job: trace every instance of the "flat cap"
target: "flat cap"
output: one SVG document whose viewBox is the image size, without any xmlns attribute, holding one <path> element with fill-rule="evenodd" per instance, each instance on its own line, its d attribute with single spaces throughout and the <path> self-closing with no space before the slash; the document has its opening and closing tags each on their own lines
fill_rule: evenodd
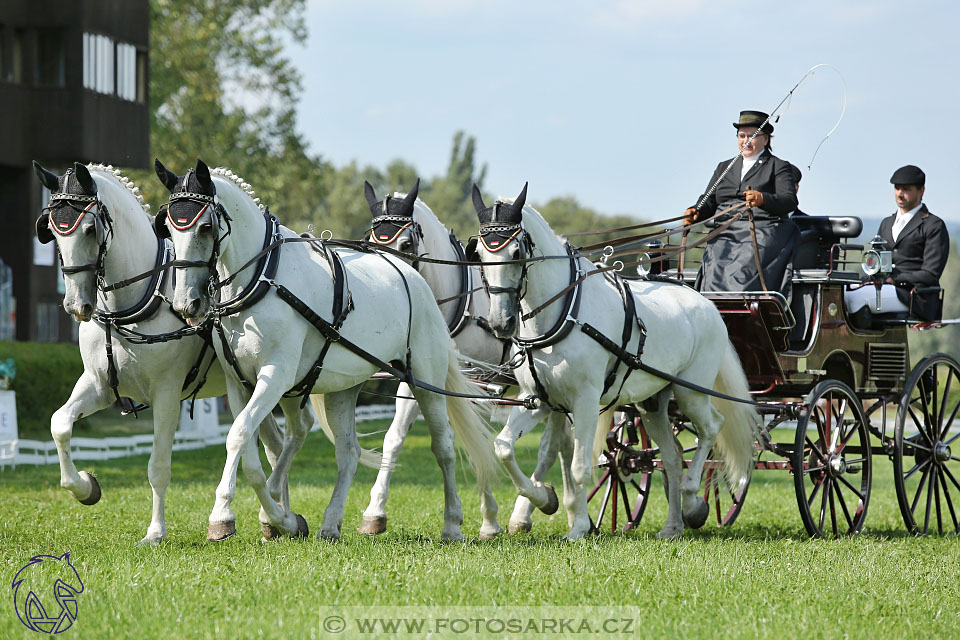
<svg viewBox="0 0 960 640">
<path fill-rule="evenodd" d="M 925 186 L 925 174 L 919 167 L 912 165 L 906 165 L 896 170 L 890 180 L 891 184 L 898 185 L 910 185 Z"/>
</svg>

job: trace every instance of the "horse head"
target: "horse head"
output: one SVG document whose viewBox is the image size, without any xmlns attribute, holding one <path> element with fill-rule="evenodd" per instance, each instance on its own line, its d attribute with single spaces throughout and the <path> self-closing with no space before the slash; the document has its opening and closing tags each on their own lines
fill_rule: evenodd
<svg viewBox="0 0 960 640">
<path fill-rule="evenodd" d="M 523 260 L 531 256 L 532 244 L 522 225 L 523 219 L 522 213 L 527 191 L 527 183 L 518 197 L 512 202 L 498 200 L 490 207 L 485 206 L 478 187 L 474 183 L 472 197 L 480 224 L 479 235 L 470 239 L 465 252 L 468 260 L 484 262 L 482 273 L 484 286 L 490 298 L 487 321 L 497 337 L 504 339 L 515 336 L 518 329 L 518 317 L 525 284 L 527 265 Z"/>
<path fill-rule="evenodd" d="M 109 213 L 99 197 L 96 183 L 85 165 L 77 163 L 60 177 L 33 161 L 34 170 L 41 182 L 51 193 L 51 201 L 36 222 L 36 234 L 41 243 L 55 242 L 65 282 L 64 310 L 78 321 L 89 321 L 96 307 L 98 277 L 103 277 L 103 262 L 110 240 L 108 230 L 111 226 Z"/>
<path fill-rule="evenodd" d="M 378 245 L 389 246 L 401 252 L 417 255 L 422 233 L 413 218 L 414 208 L 417 198 L 420 182 L 418 178 L 412 189 L 404 197 L 385 195 L 382 201 L 378 199 L 372 186 L 365 180 L 364 185 L 365 196 L 371 211 L 372 217 L 370 241 Z"/>
<path fill-rule="evenodd" d="M 172 307 L 191 325 L 198 324 L 209 310 L 211 300 L 209 292 L 220 251 L 221 225 L 229 226 L 229 218 L 221 205 L 207 165 L 201 160 L 182 177 L 177 176 L 156 159 L 155 170 L 158 177 L 170 193 L 170 200 L 157 214 L 154 220 L 154 229 L 159 237 L 172 239 L 177 260 L 173 263 L 178 272 Z"/>
</svg>

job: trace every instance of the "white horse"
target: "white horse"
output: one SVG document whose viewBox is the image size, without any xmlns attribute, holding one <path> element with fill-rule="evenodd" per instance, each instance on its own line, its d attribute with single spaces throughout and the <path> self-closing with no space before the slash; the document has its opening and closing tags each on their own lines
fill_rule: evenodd
<svg viewBox="0 0 960 640">
<path fill-rule="evenodd" d="M 228 435 L 226 464 L 210 519 L 212 525 L 232 522 L 234 516 L 230 508 L 240 453 L 247 477 L 259 497 L 267 523 L 292 536 L 305 524 L 275 503 L 273 476 L 267 483 L 255 455 L 246 455 L 255 442 L 256 425 L 278 402 L 285 413 L 288 438 L 273 475 L 286 471 L 308 428 L 299 397 L 284 397 L 289 389 L 326 394 L 324 411 L 335 435 L 338 478 L 318 536 L 329 539 L 340 538 L 346 496 L 357 465 L 355 403 L 362 384 L 380 368 L 405 369 L 420 382 L 466 394 L 474 389 L 458 370 L 458 360 L 429 287 L 415 271 L 400 260 L 353 250 L 315 252 L 307 243 L 283 243 L 279 270 L 267 279 L 270 288 L 263 297 L 238 314 L 228 313 L 222 305 L 211 306 L 211 293 L 219 279 L 219 296 L 233 300 L 242 291 L 239 284 L 252 277 L 239 270 L 262 250 L 264 239 L 298 237 L 291 231 L 270 221 L 227 170 L 209 171 L 202 161 L 181 180 L 157 162 L 157 174 L 172 193 L 168 217 L 164 211 L 155 221 L 155 228 L 172 234 L 179 262 L 174 308 L 188 319 L 203 319 L 210 309 L 222 325 L 222 339 L 215 339 L 218 355 L 237 362 L 228 375 L 228 391 L 232 406 L 241 407 Z M 414 391 L 432 433 L 432 449 L 443 473 L 445 498 L 443 539 L 461 539 L 462 509 L 456 488 L 452 425 L 468 454 L 481 487 L 495 478 L 496 467 L 486 426 L 472 404 L 463 398 L 446 397 L 417 387 Z"/>
<path fill-rule="evenodd" d="M 459 352 L 464 360 L 488 371 L 510 356 L 511 341 L 497 338 L 485 323 L 489 307 L 489 297 L 481 285 L 479 266 L 434 263 L 415 259 L 425 257 L 451 262 L 464 261 L 463 246 L 418 196 L 419 181 L 409 193 L 398 192 L 379 201 L 370 183 L 365 182 L 365 194 L 373 217 L 370 241 L 411 255 L 415 267 L 432 289 Z M 401 448 L 418 412 L 417 401 L 410 398 L 410 388 L 402 382 L 397 391 L 396 412 L 384 438 L 382 463 L 359 529 L 363 534 L 378 534 L 386 531 L 386 508 L 390 478 Z M 564 414 L 550 413 L 542 439 L 540 461 L 531 477 L 535 482 L 542 481 L 559 452 L 563 461 L 565 497 L 574 496 L 568 471 L 573 442 L 566 436 Z M 481 538 L 491 538 L 503 531 L 497 523 L 497 503 L 487 490 L 481 497 Z M 533 505 L 523 496 L 519 495 L 507 529 L 512 533 L 531 530 Z"/>
<path fill-rule="evenodd" d="M 590 277 L 536 314 L 538 308 L 596 266 L 567 248 L 533 207 L 525 206 L 526 186 L 515 201 L 498 201 L 490 208 L 485 206 L 476 185 L 472 195 L 480 222 L 480 237 L 471 241 L 466 254 L 482 260 L 491 301 L 488 322 L 497 334 L 526 343 L 527 366 L 516 370 L 520 386 L 528 393 L 537 394 L 547 406 L 570 413 L 573 423 L 574 448 L 571 469 L 576 491 L 568 539 L 578 539 L 591 530 L 587 506 L 587 492 L 602 436 L 610 422 L 597 418 L 599 406 L 638 403 L 652 397 L 643 420 L 648 433 L 661 445 L 669 504 L 667 522 L 658 535 L 669 539 L 681 535 L 684 523 L 695 528 L 704 524 L 710 507 L 697 494 L 705 458 L 714 445 L 724 462 L 728 481 L 734 487 L 751 473 L 758 416 L 749 405 L 716 398 L 638 370 L 624 380 L 628 367 L 598 340 L 603 337 L 626 354 L 637 354 L 641 331 L 635 326 L 625 345 L 621 343 L 625 323 L 643 322 L 647 336 L 641 360 L 646 365 L 696 385 L 739 398 L 749 398 L 745 376 L 716 307 L 692 289 L 674 284 L 649 281 L 613 282 L 598 274 Z M 494 446 L 519 492 L 538 507 L 557 502 L 552 489 L 525 478 L 514 458 L 514 441 L 537 420 L 536 412 L 515 407 Z M 698 430 L 699 441 L 692 463 L 681 481 L 682 458 L 666 412 L 671 393 Z M 636 318 L 625 312 L 626 296 L 633 297 Z M 565 258 L 516 262 L 544 256 L 570 256 Z"/>
<path fill-rule="evenodd" d="M 166 537 L 164 502 L 170 476 L 172 442 L 179 422 L 181 398 L 190 396 L 207 375 L 198 397 L 217 397 L 225 392 L 224 376 L 211 348 L 204 348 L 204 339 L 195 334 L 154 344 L 138 344 L 118 334 L 125 329 L 152 336 L 185 330 L 184 323 L 172 313 L 166 301 L 172 293 L 172 282 L 158 274 L 109 291 L 104 288 L 146 272 L 163 262 L 168 249 L 153 233 L 148 209 L 134 184 L 110 166 L 77 164 L 60 178 L 34 163 L 36 174 L 53 195 L 49 211 L 38 218 L 36 228 L 40 242 L 56 241 L 65 279 L 64 309 L 80 323 L 79 343 L 84 369 L 67 402 L 51 416 L 51 432 L 59 454 L 62 486 L 83 504 L 93 505 L 102 497 L 98 481 L 86 471 L 78 472 L 70 455 L 70 441 L 74 422 L 113 404 L 121 396 L 153 407 L 154 443 L 148 466 L 149 481 L 153 491 L 152 519 L 141 544 L 157 544 Z M 282 446 L 276 422 L 268 414 L 263 436 L 271 466 L 275 464 Z M 190 369 L 199 373 L 184 388 Z M 110 327 L 109 343 L 105 328 Z"/>
</svg>

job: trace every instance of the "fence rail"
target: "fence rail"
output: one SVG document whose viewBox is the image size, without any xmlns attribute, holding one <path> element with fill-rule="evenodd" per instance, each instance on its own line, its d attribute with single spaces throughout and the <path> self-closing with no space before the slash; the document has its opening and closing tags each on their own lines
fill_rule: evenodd
<svg viewBox="0 0 960 640">
<path fill-rule="evenodd" d="M 75 460 L 105 460 L 152 453 L 153 434 L 141 434 L 132 436 L 99 438 L 75 437 L 71 439 L 71 457 Z M 47 441 L 20 439 L 0 443 L 0 470 L 7 466 L 57 464 L 59 460 L 55 443 L 51 440 Z M 173 451 L 194 450 L 225 443 L 231 423 L 223 423 L 213 429 L 191 432 L 177 431 L 174 437 Z M 395 405 L 359 405 L 356 410 L 356 422 L 383 419 L 392 419 L 395 413 Z M 316 423 L 311 431 L 320 431 L 320 426 Z M 284 421 L 281 416 L 277 421 L 282 425 Z"/>
</svg>

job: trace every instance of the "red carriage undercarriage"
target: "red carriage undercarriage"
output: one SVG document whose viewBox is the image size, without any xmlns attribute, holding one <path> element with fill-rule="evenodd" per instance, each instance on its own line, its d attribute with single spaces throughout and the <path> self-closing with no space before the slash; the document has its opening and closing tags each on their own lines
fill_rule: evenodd
<svg viewBox="0 0 960 640">
<path fill-rule="evenodd" d="M 860 234 L 863 225 L 857 217 L 796 217 L 803 238 L 795 258 L 792 305 L 777 292 L 726 292 L 705 294 L 720 310 L 764 421 L 755 464 L 756 470 L 784 470 L 792 472 L 801 519 L 810 536 L 835 536 L 860 532 L 869 506 L 874 456 L 885 456 L 893 461 L 895 486 L 904 523 L 911 533 L 960 533 L 960 443 L 956 455 L 951 450 L 960 432 L 960 366 L 951 356 L 934 353 L 910 368 L 907 331 L 935 327 L 941 323 L 922 323 L 906 314 L 880 316 L 868 330 L 852 326 L 844 304 L 844 289 L 861 284 L 861 273 L 848 269 L 847 252 L 864 248 L 844 242 Z M 642 412 L 626 406 L 607 436 L 607 445 L 599 463 L 603 473 L 590 495 L 591 513 L 596 530 L 625 531 L 637 527 L 647 505 L 653 473 L 664 468 L 644 429 Z M 710 520 L 723 527 L 734 523 L 747 495 L 747 481 L 731 491 L 722 477 L 719 461 L 707 461 L 704 474 L 705 496 L 712 509 Z M 696 433 L 675 406 L 670 408 L 675 430 Z M 680 267 L 684 280 L 693 281 L 697 271 Z M 683 452 L 692 455 L 693 445 Z"/>
</svg>

